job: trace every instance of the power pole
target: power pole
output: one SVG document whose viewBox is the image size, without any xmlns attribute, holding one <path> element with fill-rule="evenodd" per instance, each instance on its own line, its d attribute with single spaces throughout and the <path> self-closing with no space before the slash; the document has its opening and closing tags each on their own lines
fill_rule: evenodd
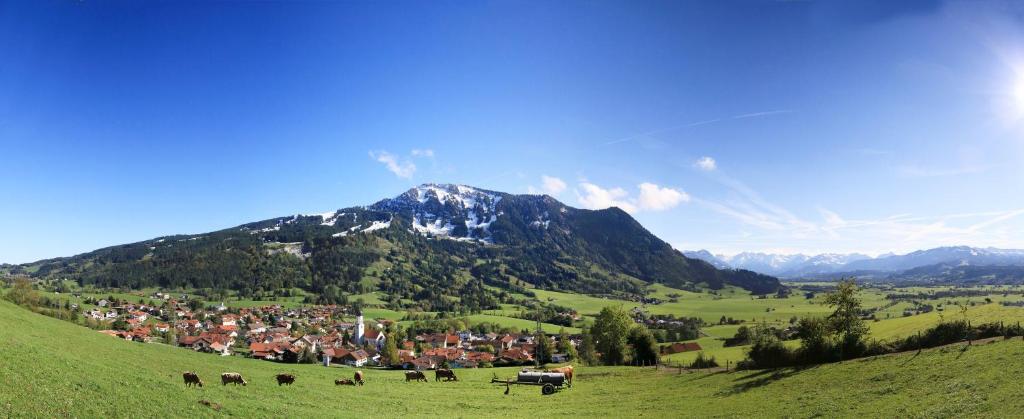
<svg viewBox="0 0 1024 419">
<path fill-rule="evenodd" d="M 541 312 L 539 308 L 535 315 L 536 317 L 536 326 L 535 334 L 537 341 L 534 347 L 540 349 L 541 345 L 539 341 L 542 337 L 542 333 Z M 535 355 L 534 359 L 535 363 L 535 368 L 539 369 L 540 365 L 540 357 L 535 348 Z"/>
</svg>

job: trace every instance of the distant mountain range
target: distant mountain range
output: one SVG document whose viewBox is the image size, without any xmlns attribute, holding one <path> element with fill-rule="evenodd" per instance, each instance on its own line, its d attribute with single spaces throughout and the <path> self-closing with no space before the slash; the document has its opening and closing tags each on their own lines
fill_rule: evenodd
<svg viewBox="0 0 1024 419">
<path fill-rule="evenodd" d="M 702 259 L 721 269 L 744 269 L 788 279 L 835 279 L 847 276 L 854 276 L 860 279 L 899 282 L 981 282 L 992 283 L 1019 282 L 1014 278 L 1024 278 L 1024 250 L 955 246 L 916 251 L 904 255 L 886 254 L 874 257 L 856 253 L 848 254 L 791 255 L 745 252 L 730 257 L 712 254 L 705 250 L 683 252 L 689 257 Z"/>
</svg>

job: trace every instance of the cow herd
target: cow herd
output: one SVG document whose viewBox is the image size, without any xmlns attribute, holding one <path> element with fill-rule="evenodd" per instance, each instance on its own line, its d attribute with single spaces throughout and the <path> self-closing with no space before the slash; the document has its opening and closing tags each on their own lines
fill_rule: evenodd
<svg viewBox="0 0 1024 419">
<path fill-rule="evenodd" d="M 458 380 L 453 371 L 449 369 L 440 368 L 435 370 L 435 381 L 440 381 L 444 378 L 444 381 L 458 381 Z M 428 382 L 428 381 L 425 375 L 422 371 L 406 371 L 405 374 L 406 382 L 417 381 Z"/>
<path fill-rule="evenodd" d="M 222 385 L 226 386 L 228 384 L 247 386 L 247 381 L 238 373 L 231 372 L 221 373 Z M 183 379 L 186 387 L 196 386 L 203 387 L 203 382 L 195 372 L 187 371 L 183 373 Z M 364 376 L 362 371 L 356 371 L 353 379 L 343 379 L 335 380 L 336 385 L 364 385 Z M 274 376 L 279 386 L 286 384 L 290 385 L 294 383 L 296 378 L 294 375 L 281 373 Z"/>
<path fill-rule="evenodd" d="M 247 382 L 239 373 L 229 372 L 221 374 L 222 385 L 232 384 L 246 386 Z M 440 368 L 435 370 L 435 381 L 459 381 L 452 369 Z M 362 386 L 364 383 L 364 375 L 362 371 L 356 371 L 354 375 L 353 379 L 335 379 L 335 385 L 357 385 Z M 183 379 L 186 387 L 194 386 L 203 387 L 203 382 L 195 372 L 188 371 L 183 373 Z M 428 382 L 425 374 L 421 371 L 405 371 L 405 382 L 417 381 Z M 564 374 L 569 385 L 571 386 L 573 377 L 573 366 L 569 366 L 546 370 L 549 372 L 555 372 Z M 294 375 L 281 373 L 275 376 L 277 382 L 279 386 L 286 384 L 290 385 L 294 383 L 296 378 Z"/>
</svg>

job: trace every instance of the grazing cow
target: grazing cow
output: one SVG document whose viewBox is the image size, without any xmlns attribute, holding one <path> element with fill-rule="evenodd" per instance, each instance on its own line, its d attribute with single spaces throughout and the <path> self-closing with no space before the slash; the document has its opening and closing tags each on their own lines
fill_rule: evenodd
<svg viewBox="0 0 1024 419">
<path fill-rule="evenodd" d="M 336 385 L 350 385 L 355 386 L 356 384 L 357 383 L 352 380 L 348 379 L 336 379 L 335 382 Z"/>
<path fill-rule="evenodd" d="M 240 384 L 246 387 L 247 383 L 242 377 L 239 373 L 223 373 L 221 377 L 222 379 L 222 384 L 226 386 L 229 383 L 236 384 L 234 385 Z"/>
<path fill-rule="evenodd" d="M 415 380 L 418 381 L 422 380 L 424 382 L 428 382 L 423 373 L 419 371 L 405 371 L 406 382 Z"/>
<path fill-rule="evenodd" d="M 364 384 L 364 375 L 362 371 L 358 370 L 357 370 L 354 375 L 354 381 L 360 385 L 360 386 Z"/>
<path fill-rule="evenodd" d="M 192 372 L 184 372 L 183 377 L 186 387 L 193 386 L 203 387 L 203 383 L 196 373 Z"/>
<path fill-rule="evenodd" d="M 290 385 L 294 383 L 295 379 L 295 376 L 290 374 L 277 374 L 276 379 L 279 385 L 286 384 Z"/>
<path fill-rule="evenodd" d="M 440 381 L 443 377 L 447 381 L 458 381 L 458 380 L 453 371 L 449 369 L 436 369 L 435 372 L 435 381 Z"/>
<path fill-rule="evenodd" d="M 572 386 L 573 376 L 573 365 L 568 365 L 568 366 L 551 369 L 548 369 L 547 372 L 562 373 L 565 377 L 567 385 L 570 387 Z"/>
</svg>

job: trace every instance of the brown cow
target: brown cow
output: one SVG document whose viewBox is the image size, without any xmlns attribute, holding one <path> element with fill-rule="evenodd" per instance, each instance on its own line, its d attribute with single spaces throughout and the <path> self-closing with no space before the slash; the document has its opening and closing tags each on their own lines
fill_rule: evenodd
<svg viewBox="0 0 1024 419">
<path fill-rule="evenodd" d="M 222 384 L 226 386 L 229 383 L 236 384 L 234 385 L 240 384 L 246 387 L 247 383 L 242 377 L 239 373 L 222 373 Z"/>
<path fill-rule="evenodd" d="M 362 371 L 358 370 L 357 370 L 354 375 L 354 381 L 360 385 L 360 386 L 364 384 L 364 375 Z"/>
<path fill-rule="evenodd" d="M 203 383 L 196 373 L 188 371 L 183 373 L 183 377 L 186 387 L 193 386 L 203 387 Z"/>
<path fill-rule="evenodd" d="M 428 382 L 423 373 L 419 371 L 405 371 L 406 382 L 415 380 L 418 381 L 422 380 L 424 382 Z"/>
<path fill-rule="evenodd" d="M 565 375 L 567 385 L 570 387 L 572 386 L 573 376 L 573 365 L 568 365 L 568 366 L 551 369 L 548 369 L 547 372 L 561 373 Z"/>
<path fill-rule="evenodd" d="M 294 383 L 295 379 L 295 376 L 290 374 L 277 374 L 276 379 L 279 385 L 286 384 L 290 385 Z"/>
<path fill-rule="evenodd" d="M 350 385 L 355 386 L 356 384 L 357 383 L 352 380 L 348 379 L 336 379 L 335 382 L 336 385 Z"/>
<path fill-rule="evenodd" d="M 440 381 L 443 377 L 447 381 L 458 381 L 458 380 L 453 371 L 449 369 L 444 369 L 440 368 L 435 371 L 435 381 Z"/>
</svg>

